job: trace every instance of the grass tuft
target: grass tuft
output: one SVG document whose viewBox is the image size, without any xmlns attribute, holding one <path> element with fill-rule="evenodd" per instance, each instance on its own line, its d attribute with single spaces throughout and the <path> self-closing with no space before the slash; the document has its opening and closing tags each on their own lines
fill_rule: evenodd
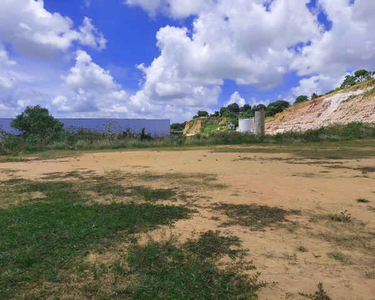
<svg viewBox="0 0 375 300">
<path fill-rule="evenodd" d="M 345 211 L 340 213 L 341 214 L 329 214 L 328 217 L 329 218 L 333 221 L 338 222 L 351 222 L 352 220 L 351 214 L 346 210 Z"/>
<path fill-rule="evenodd" d="M 231 220 L 224 223 L 220 226 L 226 226 L 237 225 L 250 227 L 253 230 L 262 230 L 266 227 L 279 223 L 286 222 L 287 220 L 285 217 L 290 214 L 299 214 L 300 212 L 295 210 L 287 211 L 277 207 L 262 206 L 256 205 L 243 205 L 225 204 L 215 205 L 214 210 L 220 210 L 225 212 L 225 213 Z"/>
<path fill-rule="evenodd" d="M 366 199 L 362 198 L 358 198 L 357 201 L 359 203 L 369 203 L 370 201 Z"/>
<path fill-rule="evenodd" d="M 328 257 L 329 257 L 335 260 L 340 262 L 341 264 L 346 265 L 350 265 L 352 264 L 351 257 L 350 255 L 346 255 L 341 252 L 337 251 L 335 252 L 331 252 L 327 253 Z"/>
<path fill-rule="evenodd" d="M 308 249 L 305 247 L 301 245 L 298 247 L 297 246 L 297 251 L 304 252 L 308 252 Z"/>
<path fill-rule="evenodd" d="M 198 240 L 190 240 L 179 247 L 171 240 L 161 243 L 150 241 L 146 246 L 135 245 L 130 248 L 127 261 L 129 268 L 129 274 L 137 276 L 137 283 L 118 291 L 124 298 L 139 299 L 233 299 L 258 299 L 257 291 L 266 284 L 258 282 L 259 272 L 254 277 L 242 273 L 243 264 L 238 264 L 236 270 L 222 270 L 217 268 L 214 263 L 219 257 L 232 254 L 230 245 L 238 245 L 239 239 L 231 237 L 220 237 L 218 232 L 210 231 L 202 234 Z M 220 245 L 219 248 L 212 248 Z"/>
<path fill-rule="evenodd" d="M 320 283 L 318 285 L 318 291 L 315 292 L 315 294 L 310 294 L 300 293 L 298 294 L 304 297 L 307 298 L 314 300 L 332 300 L 328 295 L 326 291 L 323 289 L 323 285 L 324 284 Z"/>
</svg>

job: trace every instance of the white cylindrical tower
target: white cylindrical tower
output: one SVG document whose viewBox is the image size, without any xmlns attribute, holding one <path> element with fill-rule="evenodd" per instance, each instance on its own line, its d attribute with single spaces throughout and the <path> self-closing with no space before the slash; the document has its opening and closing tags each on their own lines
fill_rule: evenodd
<svg viewBox="0 0 375 300">
<path fill-rule="evenodd" d="M 250 118 L 248 119 L 239 119 L 239 132 L 244 133 L 253 133 L 254 131 L 254 118 Z"/>
</svg>

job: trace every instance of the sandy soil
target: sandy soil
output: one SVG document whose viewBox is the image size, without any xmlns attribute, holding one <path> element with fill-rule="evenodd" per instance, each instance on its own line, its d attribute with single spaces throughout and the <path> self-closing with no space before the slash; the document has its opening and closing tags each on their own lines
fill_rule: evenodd
<svg viewBox="0 0 375 300">
<path fill-rule="evenodd" d="M 260 299 L 306 299 L 298 295 L 299 292 L 314 293 L 317 289 L 317 285 L 320 281 L 332 299 L 338 300 L 343 299 L 370 300 L 375 299 L 375 279 L 366 278 L 366 272 L 375 266 L 375 257 L 370 257 L 360 249 L 346 249 L 313 236 L 313 233 L 325 230 L 324 226 L 318 223 L 312 224 L 309 220 L 311 214 L 339 213 L 347 209 L 355 219 L 368 223 L 365 228 L 372 231 L 375 227 L 375 213 L 367 209 L 367 205 L 356 203 L 357 198 L 366 198 L 375 206 L 375 173 L 368 173 L 365 178 L 359 170 L 343 169 L 331 169 L 319 164 L 291 164 L 278 158 L 291 158 L 288 154 L 215 153 L 208 150 L 190 150 L 188 151 L 147 151 L 91 153 L 80 156 L 53 160 L 6 163 L 0 164 L 0 179 L 19 177 L 30 179 L 35 179 L 46 173 L 79 170 L 93 170 L 100 174 L 116 169 L 126 172 L 139 173 L 150 172 L 159 174 L 172 173 L 212 173 L 218 175 L 219 182 L 230 186 L 225 189 L 199 189 L 195 193 L 198 198 L 199 212 L 190 219 L 177 222 L 169 232 L 184 240 L 201 231 L 220 230 L 225 234 L 238 236 L 243 242 L 243 247 L 249 249 L 249 257 L 261 273 L 260 279 L 269 283 L 260 293 Z M 268 228 L 264 231 L 252 231 L 248 228 L 236 225 L 223 228 L 219 226 L 227 217 L 219 211 L 213 211 L 209 208 L 210 204 L 219 202 L 235 204 L 259 204 L 289 209 L 301 210 L 301 216 L 289 216 L 299 227 L 295 230 L 288 230 L 284 227 Z M 339 251 L 352 256 L 353 265 L 344 265 L 328 257 L 327 252 Z M 344 165 L 353 167 L 364 166 L 375 166 L 375 158 L 361 160 L 344 160 Z M 168 181 L 148 184 L 166 187 L 171 185 Z M 302 245 L 307 248 L 308 252 L 300 252 L 295 249 Z M 17 172 L 3 172 L 10 169 Z M 240 160 L 245 157 L 249 160 Z"/>
</svg>

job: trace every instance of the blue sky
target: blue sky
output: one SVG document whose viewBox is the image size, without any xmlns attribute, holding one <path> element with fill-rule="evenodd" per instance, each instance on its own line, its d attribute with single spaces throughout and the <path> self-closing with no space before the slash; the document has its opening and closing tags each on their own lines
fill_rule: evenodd
<svg viewBox="0 0 375 300">
<path fill-rule="evenodd" d="M 370 12 L 375 8 L 374 1 L 365 0 L 132 0 L 6 0 L 0 3 L 0 117 L 13 117 L 29 105 L 43 105 L 58 117 L 170 118 L 172 122 L 183 121 L 192 117 L 198 109 L 213 111 L 232 102 L 253 104 L 273 102 L 282 98 L 291 102 L 300 94 L 324 93 L 335 88 L 346 74 L 360 68 L 374 69 L 375 35 L 372 30 L 375 24 Z"/>
</svg>

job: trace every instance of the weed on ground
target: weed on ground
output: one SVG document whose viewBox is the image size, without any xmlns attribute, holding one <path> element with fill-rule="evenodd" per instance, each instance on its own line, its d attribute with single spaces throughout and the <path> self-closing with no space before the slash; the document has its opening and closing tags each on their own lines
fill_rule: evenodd
<svg viewBox="0 0 375 300">
<path fill-rule="evenodd" d="M 301 245 L 298 247 L 297 246 L 297 251 L 304 252 L 308 252 L 308 249 L 305 247 Z"/>
<path fill-rule="evenodd" d="M 375 167 L 371 166 L 367 166 L 357 167 L 357 168 L 345 166 L 337 165 L 326 166 L 325 167 L 333 169 L 348 169 L 352 170 L 361 171 L 363 175 L 364 174 L 375 172 Z"/>
<path fill-rule="evenodd" d="M 323 285 L 324 284 L 320 283 L 318 285 L 318 291 L 315 292 L 315 294 L 312 294 L 300 293 L 298 294 L 306 298 L 314 300 L 332 300 L 328 295 L 326 291 L 323 289 Z"/>
<path fill-rule="evenodd" d="M 298 214 L 301 212 L 294 210 L 289 211 L 276 207 L 263 206 L 252 204 L 254 205 L 244 205 L 224 204 L 220 204 L 213 207 L 213 210 L 223 211 L 230 219 L 229 221 L 223 223 L 221 226 L 226 226 L 237 225 L 249 227 L 253 230 L 262 230 L 266 227 L 279 223 L 285 222 L 287 221 L 286 216 L 292 214 Z"/>
<path fill-rule="evenodd" d="M 345 211 L 340 213 L 341 214 L 329 214 L 328 217 L 329 218 L 333 221 L 338 222 L 351 222 L 352 220 L 351 214 L 346 210 Z"/>
<path fill-rule="evenodd" d="M 366 199 L 362 198 L 358 198 L 357 201 L 359 203 L 369 203 L 370 201 Z"/>
<path fill-rule="evenodd" d="M 319 223 L 324 226 L 325 230 L 317 233 L 312 233 L 313 237 L 319 238 L 345 249 L 351 250 L 356 249 L 364 251 L 369 255 L 375 255 L 375 233 L 372 228 L 367 229 L 367 224 L 351 217 L 350 212 L 345 211 L 338 214 L 316 215 L 310 216 L 310 222 Z"/>
<path fill-rule="evenodd" d="M 346 255 L 339 251 L 334 251 L 336 252 L 331 252 L 327 253 L 328 257 L 329 257 L 335 260 L 340 262 L 341 264 L 346 265 L 350 265 L 352 264 L 351 257 L 350 255 Z"/>
</svg>

